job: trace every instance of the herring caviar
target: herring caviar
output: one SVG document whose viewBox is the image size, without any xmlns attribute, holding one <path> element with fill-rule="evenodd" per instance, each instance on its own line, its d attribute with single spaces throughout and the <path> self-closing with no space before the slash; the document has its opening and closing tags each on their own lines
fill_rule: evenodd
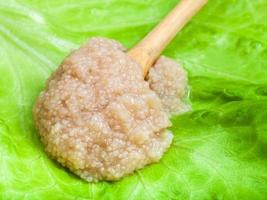
<svg viewBox="0 0 267 200">
<path fill-rule="evenodd" d="M 33 110 L 34 119 L 46 151 L 50 156 L 82 178 L 88 181 L 108 180 L 112 181 L 117 180 L 148 164 L 159 161 L 163 154 L 171 144 L 173 136 L 166 128 L 170 126 L 169 113 L 178 113 L 190 108 L 180 100 L 184 97 L 187 84 L 187 76 L 184 70 L 172 60 L 162 56 L 148 74 L 148 81 L 144 80 L 141 67 L 126 54 L 122 45 L 115 41 L 103 38 L 92 38 L 79 49 L 70 54 L 46 83 L 46 88 L 40 95 Z"/>
</svg>

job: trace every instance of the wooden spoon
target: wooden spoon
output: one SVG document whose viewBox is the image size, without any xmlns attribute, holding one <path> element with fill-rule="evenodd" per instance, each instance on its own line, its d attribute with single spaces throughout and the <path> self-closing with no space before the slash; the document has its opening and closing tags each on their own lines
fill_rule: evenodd
<svg viewBox="0 0 267 200">
<path fill-rule="evenodd" d="M 130 56 L 137 62 L 142 66 L 145 77 L 150 68 L 165 48 L 174 37 L 197 12 L 209 1 L 207 0 L 181 0 L 179 4 L 170 12 L 162 22 L 158 25 L 140 42 L 134 47 L 128 51 L 128 55 Z"/>
</svg>

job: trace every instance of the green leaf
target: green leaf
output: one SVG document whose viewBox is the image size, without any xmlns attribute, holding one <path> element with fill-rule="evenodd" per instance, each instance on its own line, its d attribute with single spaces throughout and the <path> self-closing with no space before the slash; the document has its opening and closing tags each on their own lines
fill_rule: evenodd
<svg viewBox="0 0 267 200">
<path fill-rule="evenodd" d="M 200 200 L 205 199 L 254 200 L 267 199 L 267 28 L 267 0 L 210 0 L 209 4 L 186 27 L 175 39 L 166 50 L 164 54 L 182 62 L 189 73 L 193 111 L 182 116 L 173 116 L 171 129 L 175 135 L 173 144 L 160 163 L 151 165 L 120 181 L 112 183 L 105 182 L 97 183 L 88 183 L 75 176 L 50 159 L 44 152 L 33 123 L 31 112 L 34 101 L 44 86 L 44 82 L 70 51 L 76 48 L 88 38 L 92 36 L 103 36 L 117 39 L 129 48 L 143 37 L 176 4 L 178 0 L 147 0 L 143 1 L 133 0 L 59 0 L 55 1 L 37 0 L 0 0 L 0 199 L 52 200 L 91 199 L 141 200 L 154 199 L 182 199 Z"/>
</svg>

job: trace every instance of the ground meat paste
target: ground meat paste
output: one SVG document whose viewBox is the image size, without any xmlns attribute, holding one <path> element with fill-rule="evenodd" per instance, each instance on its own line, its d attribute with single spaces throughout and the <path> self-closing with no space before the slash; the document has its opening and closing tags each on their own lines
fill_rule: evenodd
<svg viewBox="0 0 267 200">
<path fill-rule="evenodd" d="M 69 55 L 47 82 L 45 90 L 41 93 L 33 110 L 34 118 L 46 151 L 56 160 L 87 181 L 110 180 L 117 180 L 126 175 L 151 163 L 158 161 L 171 143 L 173 136 L 166 128 L 170 126 L 169 113 L 185 111 L 189 108 L 181 101 L 186 92 L 187 78 L 185 71 L 175 62 L 162 56 L 150 71 L 146 82 L 144 79 L 141 67 L 125 53 L 125 49 L 117 41 L 101 38 L 93 38 L 80 48 Z"/>
</svg>

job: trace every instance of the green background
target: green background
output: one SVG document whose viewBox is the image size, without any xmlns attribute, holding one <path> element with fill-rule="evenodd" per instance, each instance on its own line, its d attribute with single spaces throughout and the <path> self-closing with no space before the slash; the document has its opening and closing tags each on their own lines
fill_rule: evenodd
<svg viewBox="0 0 267 200">
<path fill-rule="evenodd" d="M 182 116 L 172 118 L 173 124 L 171 129 L 175 136 L 173 144 L 161 162 L 147 167 L 118 182 L 112 183 L 105 182 L 94 184 L 81 180 L 48 158 L 44 152 L 33 123 L 31 112 L 32 106 L 37 96 L 44 86 L 44 82 L 67 54 L 92 36 L 103 36 L 116 39 L 130 48 L 150 31 L 177 2 L 177 0 L 18 0 L 0 0 L 0 199 L 51 200 L 91 199 L 142 200 L 154 199 L 167 200 L 171 199 L 212 200 L 228 199 L 233 200 L 262 200 L 267 199 L 267 13 L 267 0 L 210 0 L 209 4 L 190 22 L 168 47 L 164 54 L 183 63 L 189 74 L 191 89 L 190 97 L 193 107 L 193 111 Z"/>
</svg>

